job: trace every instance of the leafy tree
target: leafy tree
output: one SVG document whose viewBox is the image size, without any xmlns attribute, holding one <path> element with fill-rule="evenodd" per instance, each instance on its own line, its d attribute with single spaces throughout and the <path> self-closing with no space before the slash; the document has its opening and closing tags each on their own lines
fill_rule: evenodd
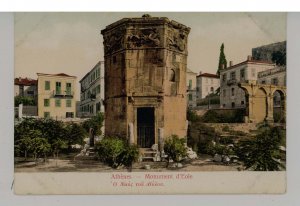
<svg viewBox="0 0 300 206">
<path fill-rule="evenodd" d="M 100 135 L 102 134 L 101 129 L 103 125 L 103 123 L 104 117 L 102 113 L 97 113 L 97 115 L 92 117 L 91 119 L 85 121 L 82 125 L 84 129 L 85 129 L 88 134 L 90 130 L 91 127 L 93 130 L 93 135 Z"/>
<path fill-rule="evenodd" d="M 240 142 L 237 146 L 237 150 L 236 152 L 239 159 L 243 161 L 246 168 L 247 169 L 258 171 L 276 171 L 280 169 L 286 167 L 277 159 L 280 159 L 280 151 L 279 147 L 281 142 L 284 141 L 281 139 L 285 138 L 283 131 L 278 127 L 273 127 L 267 126 L 260 129 L 260 132 L 254 139 L 242 140 Z"/>
<path fill-rule="evenodd" d="M 73 123 L 69 124 L 65 127 L 66 132 L 65 135 L 65 139 L 67 144 L 67 148 L 71 149 L 71 145 L 78 144 L 83 145 L 84 141 L 84 139 L 87 134 L 83 127 L 79 124 Z"/>
<path fill-rule="evenodd" d="M 15 95 L 14 100 L 15 107 L 19 106 L 19 104 L 23 104 L 25 106 L 35 106 L 36 104 L 36 102 L 34 98 L 33 97 L 23 96 L 16 96 Z"/>
<path fill-rule="evenodd" d="M 52 145 L 51 145 L 53 149 L 53 153 L 56 158 L 58 158 L 59 152 L 63 149 L 68 148 L 68 145 L 66 140 L 58 139 L 57 139 L 53 141 Z"/>
<path fill-rule="evenodd" d="M 51 149 L 51 145 L 48 143 L 47 139 L 39 137 L 36 137 L 31 140 L 31 150 L 33 154 L 35 162 L 36 161 L 38 160 L 36 159 L 42 155 L 44 156 L 44 160 L 46 160 L 47 156 L 47 153 L 49 153 Z"/>
<path fill-rule="evenodd" d="M 224 65 L 224 69 L 228 68 L 227 67 L 227 62 L 224 51 L 224 44 L 223 42 L 220 48 L 219 62 L 218 67 L 217 74 L 220 75 L 220 70 L 222 69 L 222 65 Z"/>
<path fill-rule="evenodd" d="M 179 162 L 181 158 L 185 157 L 187 152 L 187 148 L 185 146 L 185 140 L 184 138 L 180 138 L 176 135 L 172 135 L 172 136 L 166 139 L 164 146 L 164 151 L 167 155 L 168 163 L 169 165 L 169 160 L 171 159 L 175 162 Z"/>
</svg>

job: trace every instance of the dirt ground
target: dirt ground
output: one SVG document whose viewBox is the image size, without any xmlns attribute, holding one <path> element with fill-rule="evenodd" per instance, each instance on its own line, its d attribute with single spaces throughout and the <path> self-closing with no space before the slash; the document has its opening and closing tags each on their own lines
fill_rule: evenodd
<svg viewBox="0 0 300 206">
<path fill-rule="evenodd" d="M 15 172 L 121 172 L 128 171 L 128 169 L 124 168 L 113 169 L 99 161 L 93 160 L 75 160 L 72 158 L 68 158 L 66 159 L 59 159 L 57 160 L 53 159 L 49 159 L 46 163 L 42 162 L 37 164 L 32 161 L 19 161 L 15 163 Z M 147 171 L 149 172 L 154 171 L 152 172 L 177 171 L 238 171 L 241 166 L 236 164 L 237 165 L 225 165 L 221 163 L 217 163 L 213 161 L 211 157 L 207 155 L 203 155 L 197 159 L 183 162 L 181 168 L 177 168 L 173 167 L 175 163 L 170 163 L 168 168 L 166 167 L 167 163 L 165 162 L 139 162 L 134 164 L 132 170 L 134 172 L 143 172 Z M 150 169 L 148 170 L 145 169 L 145 165 L 150 165 Z"/>
</svg>

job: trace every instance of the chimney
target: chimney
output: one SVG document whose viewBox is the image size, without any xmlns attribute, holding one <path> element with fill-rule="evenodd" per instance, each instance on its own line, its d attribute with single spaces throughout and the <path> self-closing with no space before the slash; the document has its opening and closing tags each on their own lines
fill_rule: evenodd
<svg viewBox="0 0 300 206">
<path fill-rule="evenodd" d="M 248 55 L 247 59 L 248 61 L 252 60 L 252 56 L 250 55 Z"/>
<path fill-rule="evenodd" d="M 229 67 L 233 66 L 233 61 L 230 61 L 229 63 Z"/>
</svg>

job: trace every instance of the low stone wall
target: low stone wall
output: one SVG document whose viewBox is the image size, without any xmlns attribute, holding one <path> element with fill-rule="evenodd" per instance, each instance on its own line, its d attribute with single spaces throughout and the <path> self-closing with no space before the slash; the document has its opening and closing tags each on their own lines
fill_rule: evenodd
<svg viewBox="0 0 300 206">
<path fill-rule="evenodd" d="M 214 128 L 216 132 L 222 133 L 224 127 L 228 127 L 230 131 L 231 130 L 236 131 L 241 131 L 246 133 L 250 133 L 252 129 L 253 130 L 256 130 L 257 128 L 257 124 L 255 123 L 202 123 L 205 124 L 207 126 L 212 127 Z"/>
</svg>

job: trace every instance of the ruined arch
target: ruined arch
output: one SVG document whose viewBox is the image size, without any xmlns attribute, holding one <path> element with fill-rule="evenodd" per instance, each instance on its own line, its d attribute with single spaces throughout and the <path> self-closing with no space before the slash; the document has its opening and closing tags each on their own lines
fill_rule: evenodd
<svg viewBox="0 0 300 206">
<path fill-rule="evenodd" d="M 253 110 L 254 118 L 255 118 L 257 122 L 261 122 L 265 120 L 268 115 L 268 108 L 267 93 L 265 89 L 261 87 L 259 89 L 258 87 L 253 98 L 254 100 L 253 106 Z"/>
<path fill-rule="evenodd" d="M 274 122 L 285 122 L 286 117 L 285 116 L 285 103 L 286 99 L 285 92 L 280 89 L 275 89 L 272 94 L 273 106 L 273 114 Z"/>
</svg>

